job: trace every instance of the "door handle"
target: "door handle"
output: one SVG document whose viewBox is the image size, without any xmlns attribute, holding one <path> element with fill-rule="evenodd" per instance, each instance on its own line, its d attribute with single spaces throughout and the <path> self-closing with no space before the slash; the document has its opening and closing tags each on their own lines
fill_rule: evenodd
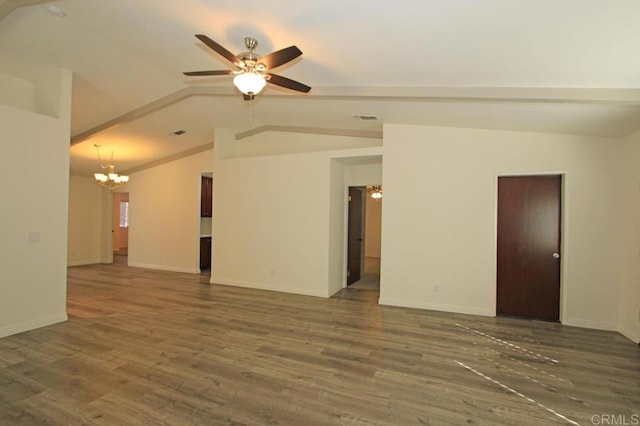
<svg viewBox="0 0 640 426">
<path fill-rule="evenodd" d="M 558 259 L 560 258 L 560 254 L 558 252 L 554 252 L 552 255 L 554 259 Z"/>
</svg>

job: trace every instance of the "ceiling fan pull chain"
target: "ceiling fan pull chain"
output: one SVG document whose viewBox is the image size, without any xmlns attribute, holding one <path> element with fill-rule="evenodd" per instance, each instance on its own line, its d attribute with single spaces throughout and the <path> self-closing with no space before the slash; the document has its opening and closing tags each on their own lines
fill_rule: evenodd
<svg viewBox="0 0 640 426">
<path fill-rule="evenodd" d="M 249 101 L 249 124 L 252 128 L 253 124 L 253 108 L 255 100 L 255 98 Z"/>
</svg>

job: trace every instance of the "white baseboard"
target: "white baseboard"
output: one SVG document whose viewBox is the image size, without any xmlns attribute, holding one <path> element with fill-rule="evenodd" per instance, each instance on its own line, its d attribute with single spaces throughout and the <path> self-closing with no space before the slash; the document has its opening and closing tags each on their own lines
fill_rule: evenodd
<svg viewBox="0 0 640 426">
<path fill-rule="evenodd" d="M 66 313 L 62 313 L 56 315 L 40 318 L 9 326 L 0 328 L 0 338 L 24 332 L 43 327 L 66 321 L 69 319 Z"/>
<path fill-rule="evenodd" d="M 585 328 L 602 330 L 611 331 L 618 331 L 618 324 L 606 322 L 575 318 L 568 318 L 560 322 L 563 324 L 569 326 Z"/>
<path fill-rule="evenodd" d="M 484 316 L 494 317 L 495 313 L 492 309 L 479 307 L 468 306 L 450 305 L 410 300 L 394 299 L 390 298 L 380 297 L 378 303 L 381 305 L 386 305 L 404 307 L 439 311 Z"/>
<path fill-rule="evenodd" d="M 632 341 L 632 342 L 640 344 L 640 331 L 636 330 L 632 330 L 626 327 L 620 327 L 618 331 L 624 336 Z"/>
<path fill-rule="evenodd" d="M 133 262 L 129 262 L 128 265 L 130 267 L 135 267 L 147 269 L 175 272 L 197 274 L 201 273 L 199 268 L 189 268 L 170 266 L 139 263 Z"/>
<path fill-rule="evenodd" d="M 212 276 L 210 280 L 210 284 L 226 285 L 230 286 L 248 288 L 294 294 L 324 298 L 328 298 L 329 296 L 327 292 L 316 291 L 294 287 L 277 285 L 266 283 L 257 283 L 232 280 L 214 277 Z"/>
<path fill-rule="evenodd" d="M 104 263 L 102 259 L 90 259 L 86 260 L 78 260 L 68 261 L 66 265 L 70 267 L 75 266 L 81 266 L 86 265 L 99 264 Z"/>
</svg>

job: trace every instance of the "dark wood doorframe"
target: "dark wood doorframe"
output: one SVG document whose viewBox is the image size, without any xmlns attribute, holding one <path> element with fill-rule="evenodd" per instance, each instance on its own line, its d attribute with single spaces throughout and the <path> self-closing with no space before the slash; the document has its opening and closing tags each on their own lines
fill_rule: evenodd
<svg viewBox="0 0 640 426">
<path fill-rule="evenodd" d="M 348 187 L 348 210 L 347 214 L 348 218 L 347 229 L 347 273 L 346 282 L 348 286 L 360 280 L 362 270 L 363 258 L 363 241 L 364 225 L 363 220 L 364 208 L 364 198 L 366 191 L 366 187 Z"/>
<path fill-rule="evenodd" d="M 561 290 L 561 262 L 562 204 L 562 175 L 536 175 L 532 176 L 506 176 L 498 177 L 496 258 L 497 256 L 496 303 L 496 314 L 513 315 L 555 321 L 560 320 Z"/>
</svg>

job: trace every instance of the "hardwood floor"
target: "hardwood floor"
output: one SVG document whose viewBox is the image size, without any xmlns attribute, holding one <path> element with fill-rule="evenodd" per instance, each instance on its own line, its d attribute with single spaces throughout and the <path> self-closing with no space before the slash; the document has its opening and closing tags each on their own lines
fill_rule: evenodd
<svg viewBox="0 0 640 426">
<path fill-rule="evenodd" d="M 359 280 L 349 286 L 349 288 L 358 289 L 374 290 L 379 292 L 380 288 L 380 258 L 369 257 L 365 257 L 364 265 L 364 269 Z"/>
<path fill-rule="evenodd" d="M 489 318 L 380 306 L 376 305 L 377 292 L 349 288 L 330 299 L 317 298 L 214 285 L 210 287 L 207 276 L 150 271 L 115 264 L 69 268 L 68 322 L 0 339 L 0 425 L 153 424 L 320 425 L 565 424 L 591 424 L 605 414 L 627 422 L 640 421 L 640 348 L 616 333 L 566 327 L 556 324 L 504 318 Z"/>
</svg>

